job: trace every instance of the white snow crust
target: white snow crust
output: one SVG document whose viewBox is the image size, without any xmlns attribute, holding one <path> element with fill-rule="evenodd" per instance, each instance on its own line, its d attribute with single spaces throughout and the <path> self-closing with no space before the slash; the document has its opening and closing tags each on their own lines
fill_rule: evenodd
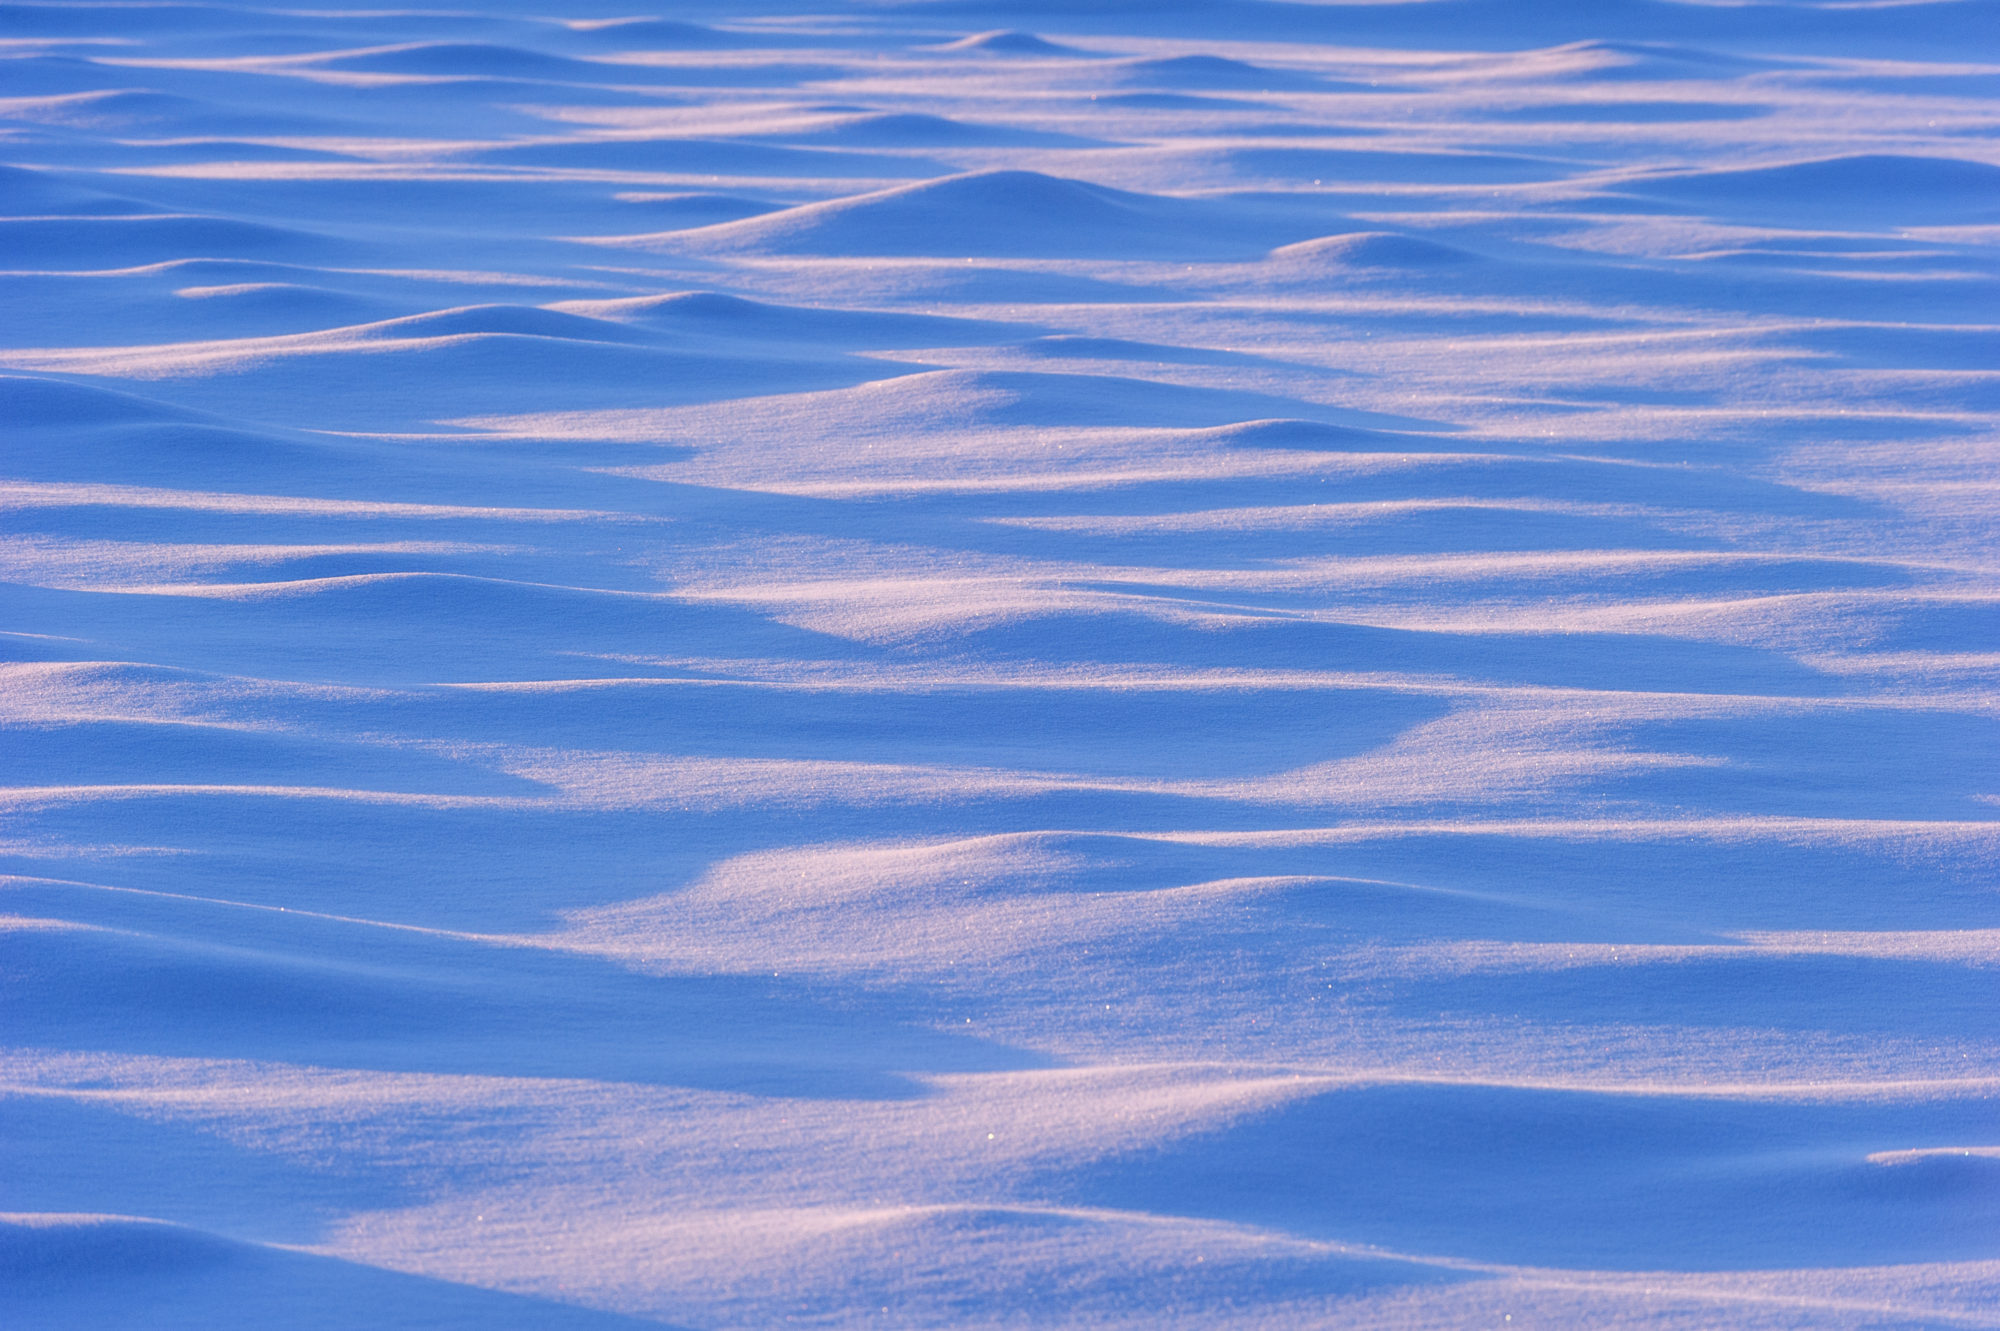
<svg viewBox="0 0 2000 1331">
<path fill-rule="evenodd" d="M 10 1328 L 2000 1327 L 2000 4 L 1639 0 L 901 0 L 276 7 L 41 1 L 0 5 L 0 1323 Z"/>
</svg>

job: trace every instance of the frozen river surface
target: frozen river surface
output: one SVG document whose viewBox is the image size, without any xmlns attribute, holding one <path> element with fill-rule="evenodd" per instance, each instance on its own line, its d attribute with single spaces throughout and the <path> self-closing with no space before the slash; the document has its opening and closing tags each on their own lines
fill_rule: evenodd
<svg viewBox="0 0 2000 1331">
<path fill-rule="evenodd" d="M 1527 1327 L 2000 1327 L 2000 4 L 1704 5 L 1650 1 L 684 4 L 649 19 L 612 0 L 511 9 L 475 11 L 10 3 L 0 12 L 0 1320 L 10 1328 Z"/>
</svg>

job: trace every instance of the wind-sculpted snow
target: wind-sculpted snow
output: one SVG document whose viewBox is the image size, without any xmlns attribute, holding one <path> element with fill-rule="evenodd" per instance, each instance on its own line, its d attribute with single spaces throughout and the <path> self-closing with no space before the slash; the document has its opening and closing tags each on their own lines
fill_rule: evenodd
<svg viewBox="0 0 2000 1331">
<path fill-rule="evenodd" d="M 899 0 L 840 8 L 495 4 L 462 10 L 23 3 L 0 6 L 0 1314 L 5 1327 L 2000 1326 L 2000 486 L 2000 25 L 1980 0 L 1888 4 Z"/>
</svg>

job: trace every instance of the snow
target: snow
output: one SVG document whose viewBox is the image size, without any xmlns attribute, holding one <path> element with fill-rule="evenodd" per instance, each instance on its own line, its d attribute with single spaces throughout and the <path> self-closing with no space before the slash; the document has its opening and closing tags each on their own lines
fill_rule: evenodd
<svg viewBox="0 0 2000 1331">
<path fill-rule="evenodd" d="M 0 7 L 0 1313 L 7 1327 L 2000 1326 L 2000 485 L 2000 9 L 1972 0 L 1880 4 L 873 0 L 823 7 L 696 0 L 650 16 L 598 0 L 541 8 L 496 0 L 476 10 L 23 3 Z"/>
</svg>

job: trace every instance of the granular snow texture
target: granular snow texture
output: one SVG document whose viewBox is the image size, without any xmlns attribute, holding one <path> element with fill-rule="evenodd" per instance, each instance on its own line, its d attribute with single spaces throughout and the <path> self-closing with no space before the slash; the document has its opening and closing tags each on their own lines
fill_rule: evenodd
<svg viewBox="0 0 2000 1331">
<path fill-rule="evenodd" d="M 1878 3 L 866 0 L 816 7 L 501 0 L 480 10 L 28 2 L 0 7 L 0 1315 L 11 1328 L 2000 1327 L 2000 7 L 1984 0 Z"/>
</svg>

